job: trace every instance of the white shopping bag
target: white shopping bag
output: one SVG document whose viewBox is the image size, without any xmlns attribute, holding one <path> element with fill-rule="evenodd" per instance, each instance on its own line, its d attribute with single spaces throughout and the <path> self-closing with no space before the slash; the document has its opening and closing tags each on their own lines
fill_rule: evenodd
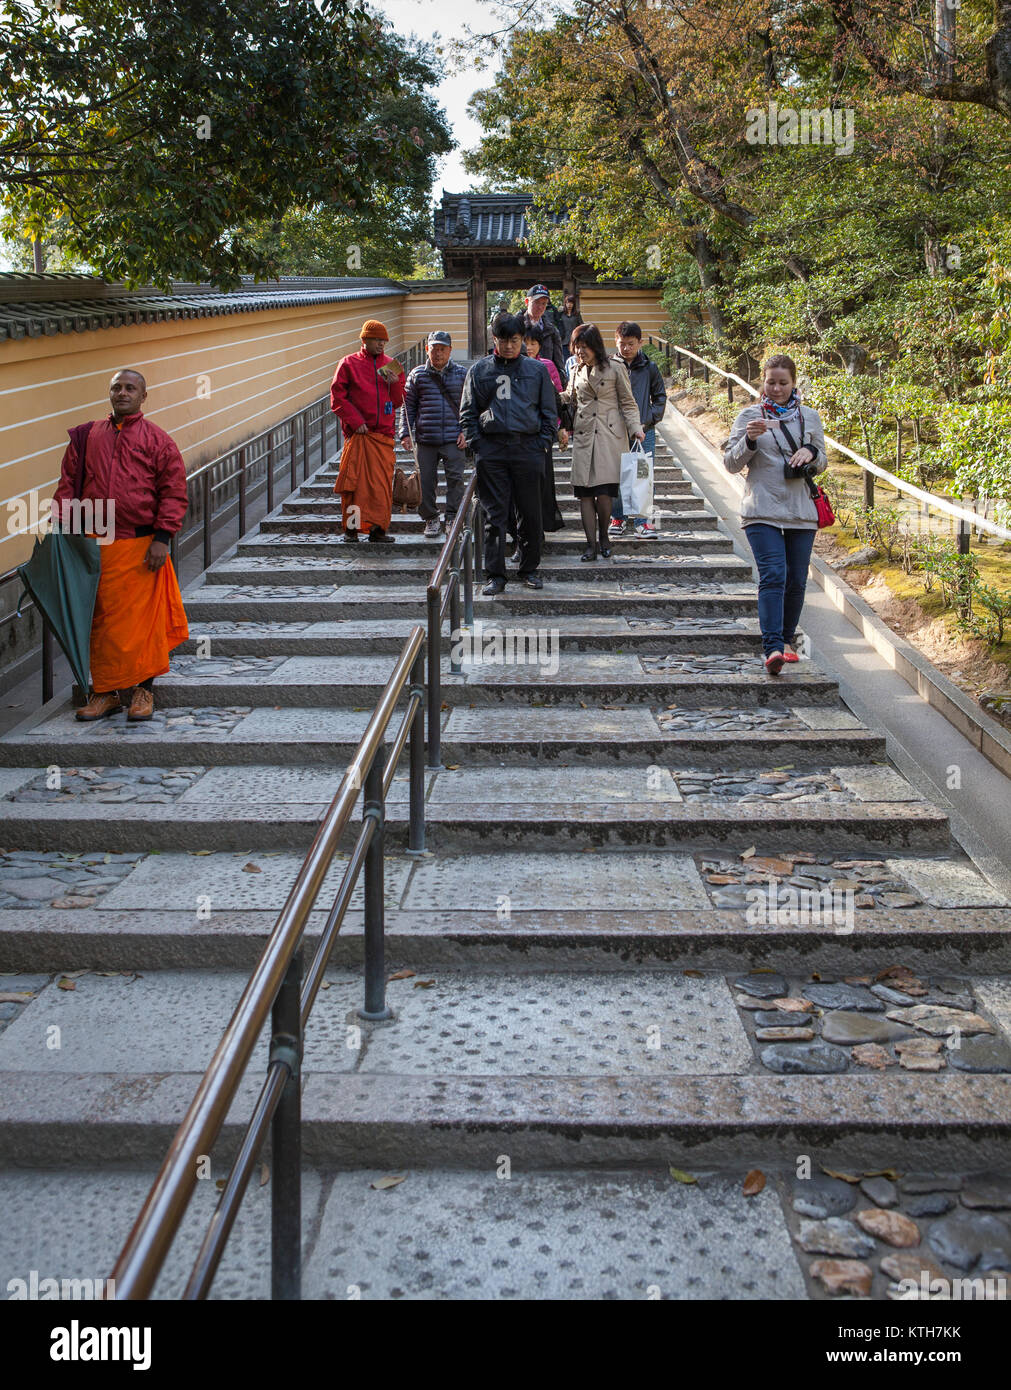
<svg viewBox="0 0 1011 1390">
<path fill-rule="evenodd" d="M 631 450 L 622 454 L 620 472 L 620 487 L 622 506 L 626 516 L 648 516 L 652 513 L 654 486 L 653 454 L 644 450 L 638 439 Z"/>
</svg>

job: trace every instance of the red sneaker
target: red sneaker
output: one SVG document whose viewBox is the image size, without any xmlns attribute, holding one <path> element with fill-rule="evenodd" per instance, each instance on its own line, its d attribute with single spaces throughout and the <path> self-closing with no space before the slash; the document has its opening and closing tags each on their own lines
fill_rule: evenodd
<svg viewBox="0 0 1011 1390">
<path fill-rule="evenodd" d="M 780 674 L 785 661 L 784 653 L 776 651 L 770 654 L 765 661 L 765 668 L 769 674 L 775 676 Z"/>
</svg>

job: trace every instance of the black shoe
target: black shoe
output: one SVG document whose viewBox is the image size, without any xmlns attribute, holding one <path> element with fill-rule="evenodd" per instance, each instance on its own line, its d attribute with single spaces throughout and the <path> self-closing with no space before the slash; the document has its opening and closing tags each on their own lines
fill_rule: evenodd
<svg viewBox="0 0 1011 1390">
<path fill-rule="evenodd" d="M 344 543 L 358 543 L 360 538 L 357 530 L 351 529 L 346 529 L 339 539 Z"/>
<path fill-rule="evenodd" d="M 502 593 L 506 587 L 506 580 L 496 577 L 489 580 L 485 585 L 482 591 L 484 596 L 493 596 Z"/>
<path fill-rule="evenodd" d="M 606 559 L 611 557 L 612 551 L 610 546 L 601 546 L 599 550 L 599 554 L 601 557 Z"/>
<path fill-rule="evenodd" d="M 536 573 L 532 573 L 522 577 L 525 586 L 532 589 L 539 590 L 543 589 L 543 579 Z"/>
<path fill-rule="evenodd" d="M 595 561 L 597 558 L 598 550 L 596 544 L 592 545 L 588 545 L 585 550 L 580 554 L 580 561 Z"/>
<path fill-rule="evenodd" d="M 394 539 L 381 528 L 376 527 L 371 530 L 368 538 L 371 543 L 379 542 L 394 543 Z"/>
<path fill-rule="evenodd" d="M 510 558 L 511 562 L 516 564 L 520 563 L 522 556 L 520 549 L 517 547 Z"/>
</svg>

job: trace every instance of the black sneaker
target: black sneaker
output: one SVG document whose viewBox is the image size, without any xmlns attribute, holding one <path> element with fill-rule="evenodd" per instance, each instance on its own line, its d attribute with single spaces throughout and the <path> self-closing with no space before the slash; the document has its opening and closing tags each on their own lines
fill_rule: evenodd
<svg viewBox="0 0 1011 1390">
<path fill-rule="evenodd" d="M 502 593 L 506 587 L 506 580 L 497 577 L 489 580 L 485 585 L 482 591 L 484 596 L 493 596 Z"/>
<path fill-rule="evenodd" d="M 532 589 L 539 590 L 543 589 L 543 579 L 536 573 L 532 573 L 522 577 L 525 586 Z"/>
<path fill-rule="evenodd" d="M 371 530 L 368 538 L 370 543 L 382 542 L 389 543 L 394 543 L 394 538 L 389 535 L 381 528 L 376 527 Z"/>
<path fill-rule="evenodd" d="M 351 529 L 346 529 L 339 539 L 344 543 L 358 543 L 360 538 L 357 530 Z"/>
</svg>

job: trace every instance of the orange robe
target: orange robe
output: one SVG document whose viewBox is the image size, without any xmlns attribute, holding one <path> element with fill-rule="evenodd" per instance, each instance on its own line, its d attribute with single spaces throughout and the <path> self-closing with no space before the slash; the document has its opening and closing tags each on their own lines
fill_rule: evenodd
<svg viewBox="0 0 1011 1390">
<path fill-rule="evenodd" d="M 339 470 L 333 491 L 341 495 L 343 526 L 366 533 L 373 527 L 389 530 L 392 512 L 392 486 L 395 463 L 394 440 L 388 435 L 371 431 L 366 434 L 351 433 L 346 437 L 341 453 Z"/>
<path fill-rule="evenodd" d="M 100 546 L 101 571 L 91 631 L 90 654 L 92 686 L 98 693 L 128 689 L 151 677 L 168 673 L 170 651 L 188 638 L 188 624 L 171 558 L 157 571 L 148 570 L 144 562 L 152 536 L 118 539 Z"/>
</svg>

